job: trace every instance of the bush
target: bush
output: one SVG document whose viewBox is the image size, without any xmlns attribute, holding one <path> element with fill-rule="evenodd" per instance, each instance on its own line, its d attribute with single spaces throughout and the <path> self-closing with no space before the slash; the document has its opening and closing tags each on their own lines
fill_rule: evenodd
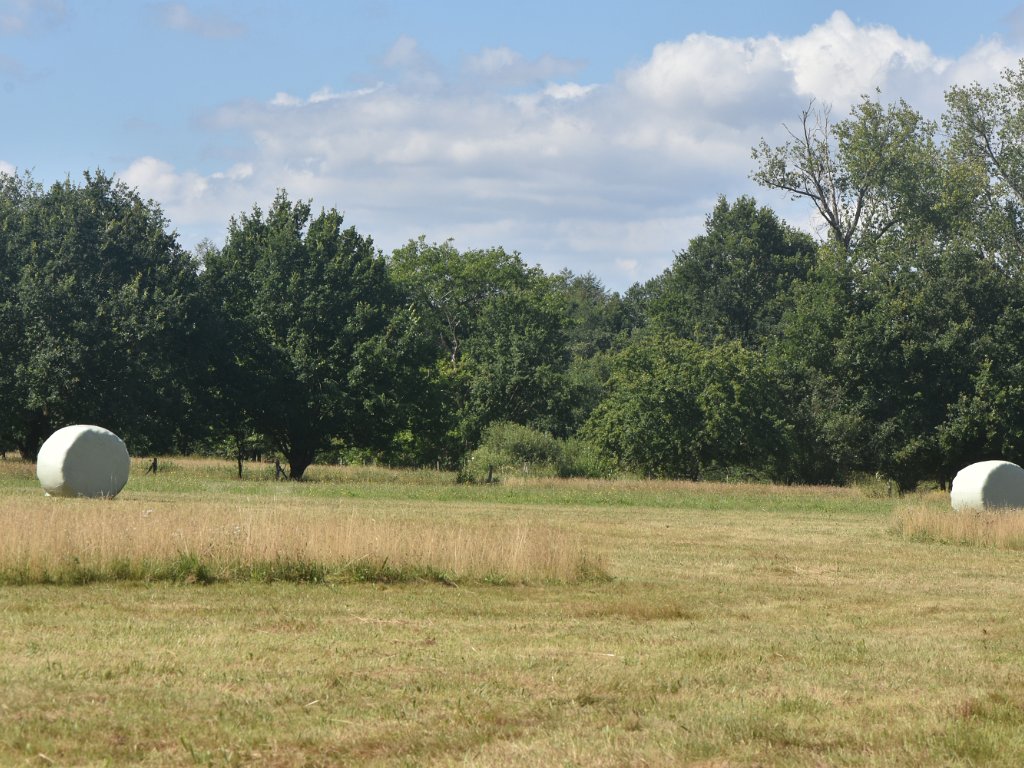
<svg viewBox="0 0 1024 768">
<path fill-rule="evenodd" d="M 495 422 L 485 428 L 480 445 L 467 459 L 460 474 L 460 479 L 470 482 L 484 482 L 510 476 L 556 477 L 595 477 L 608 475 L 608 466 L 594 446 L 579 439 L 561 440 L 548 433 L 525 426 L 508 422 Z"/>
<path fill-rule="evenodd" d="M 564 442 L 563 462 L 559 469 L 559 476 L 567 477 L 607 478 L 616 473 L 612 462 L 600 450 L 594 443 L 578 438 L 570 438 Z"/>
<path fill-rule="evenodd" d="M 496 422 L 485 428 L 480 447 L 485 447 L 511 458 L 513 462 L 540 465 L 558 465 L 563 457 L 563 443 L 548 433 L 525 426 L 508 422 Z"/>
</svg>

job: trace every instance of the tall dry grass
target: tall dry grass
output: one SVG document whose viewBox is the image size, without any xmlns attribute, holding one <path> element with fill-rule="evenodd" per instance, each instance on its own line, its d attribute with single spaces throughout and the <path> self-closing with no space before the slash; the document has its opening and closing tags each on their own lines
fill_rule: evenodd
<svg viewBox="0 0 1024 768">
<path fill-rule="evenodd" d="M 579 539 L 566 530 L 527 521 L 484 523 L 433 522 L 379 514 L 255 497 L 231 503 L 222 501 L 157 503 L 147 506 L 81 499 L 7 500 L 0 512 L 0 583 L 70 583 L 120 579 L 212 581 L 238 579 L 326 581 L 431 579 L 445 582 L 480 581 L 500 583 L 567 582 L 607 577 L 602 563 L 585 552 Z"/>
<path fill-rule="evenodd" d="M 956 511 L 948 506 L 918 503 L 901 506 L 895 512 L 895 530 L 904 537 L 910 539 L 993 547 L 1017 550 L 1024 549 L 1024 510 L 1019 509 Z"/>
</svg>

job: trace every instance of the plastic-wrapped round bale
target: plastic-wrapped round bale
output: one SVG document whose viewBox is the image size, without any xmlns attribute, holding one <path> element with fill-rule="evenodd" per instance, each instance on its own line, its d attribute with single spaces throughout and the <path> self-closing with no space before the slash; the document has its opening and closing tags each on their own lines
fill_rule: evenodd
<svg viewBox="0 0 1024 768">
<path fill-rule="evenodd" d="M 90 425 L 73 425 L 58 430 L 45 441 L 39 451 L 37 462 L 37 477 L 47 495 L 60 496 L 113 497 L 123 488 L 129 478 L 130 458 L 124 442 L 114 433 L 101 427 Z"/>
<path fill-rule="evenodd" d="M 960 511 L 975 509 L 983 509 L 1015 507 L 1019 508 L 1024 507 L 1024 469 L 1011 462 L 994 460 L 974 463 L 960 470 L 954 478 L 951 488 L 951 502 L 954 509 Z"/>
</svg>

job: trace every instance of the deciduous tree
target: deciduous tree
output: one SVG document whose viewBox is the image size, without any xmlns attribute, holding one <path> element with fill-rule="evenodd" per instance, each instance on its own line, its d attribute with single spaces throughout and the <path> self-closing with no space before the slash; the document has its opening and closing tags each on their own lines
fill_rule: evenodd
<svg viewBox="0 0 1024 768">
<path fill-rule="evenodd" d="M 636 338 L 615 357 L 608 393 L 585 426 L 583 432 L 623 469 L 654 476 L 696 479 L 711 471 L 731 468 L 753 470 L 772 477 L 785 476 L 787 458 L 791 452 L 789 427 L 778 410 L 777 385 L 766 359 L 735 342 L 709 347 L 668 334 L 644 333 Z"/>
<path fill-rule="evenodd" d="M 390 279 L 384 259 L 374 250 L 372 240 L 351 227 L 343 228 L 343 216 L 334 208 L 314 216 L 307 202 L 292 202 L 282 190 L 265 214 L 258 207 L 231 220 L 225 247 L 208 255 L 203 275 L 207 296 L 217 298 L 223 322 L 232 326 L 225 375 L 242 378 L 231 389 L 247 391 L 243 407 L 254 426 L 288 459 L 290 478 L 300 479 L 317 454 L 338 439 L 353 447 L 384 448 L 403 424 L 404 404 L 412 399 L 419 370 L 415 352 L 417 336 L 415 314 L 401 304 L 401 294 Z"/>
<path fill-rule="evenodd" d="M 791 285 L 796 281 L 805 279 L 816 260 L 817 247 L 809 236 L 781 222 L 772 210 L 757 205 L 753 198 L 744 196 L 731 204 L 722 196 L 707 219 L 705 233 L 692 239 L 686 249 L 678 253 L 672 266 L 661 276 L 658 290 L 652 293 L 648 311 L 652 322 L 681 336 L 712 344 L 717 340 L 737 340 L 747 347 L 760 347 L 776 333 L 778 323 L 789 301 Z"/>
<path fill-rule="evenodd" d="M 86 173 L 82 185 L 66 180 L 45 190 L 8 180 L 4 188 L 5 206 L 19 208 L 18 233 L 9 240 L 22 250 L 16 288 L 16 326 L 20 332 L 13 350 L 14 391 L 19 407 L 13 426 L 22 452 L 33 459 L 43 439 L 55 428 L 72 423 L 98 423 L 122 435 L 134 452 L 169 450 L 182 442 L 190 426 L 192 343 L 200 331 L 195 262 L 179 245 L 159 207 L 102 172 Z"/>
</svg>

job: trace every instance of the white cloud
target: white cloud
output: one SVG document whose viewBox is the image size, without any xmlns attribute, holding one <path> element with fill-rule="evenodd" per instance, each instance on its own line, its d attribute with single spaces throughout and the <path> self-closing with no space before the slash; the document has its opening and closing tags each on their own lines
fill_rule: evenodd
<svg viewBox="0 0 1024 768">
<path fill-rule="evenodd" d="M 383 65 L 389 68 L 410 68 L 419 66 L 429 59 L 422 51 L 414 38 L 402 35 L 398 38 L 383 58 Z"/>
<path fill-rule="evenodd" d="M 147 156 L 136 160 L 118 175 L 130 186 L 137 187 L 147 195 L 157 200 L 172 200 L 178 203 L 194 203 L 200 201 L 209 188 L 209 181 L 199 174 L 193 173 L 178 174 L 172 165 L 156 158 Z"/>
<path fill-rule="evenodd" d="M 570 82 L 568 83 L 553 83 L 548 85 L 543 91 L 544 95 L 556 100 L 571 99 L 579 99 L 594 91 L 598 87 L 593 84 L 584 86 L 577 83 Z"/>
<path fill-rule="evenodd" d="M 303 101 L 296 97 L 284 92 L 277 92 L 270 103 L 275 106 L 287 106 L 289 107 L 302 105 Z"/>
<path fill-rule="evenodd" d="M 381 64 L 391 77 L 397 77 L 397 81 L 406 87 L 423 93 L 427 93 L 443 87 L 443 79 L 438 65 L 433 58 L 423 51 L 415 39 L 408 36 L 400 36 L 381 59 Z"/>
<path fill-rule="evenodd" d="M 691 35 L 681 41 L 657 45 L 649 61 L 624 75 L 625 88 L 656 109 L 700 107 L 699 119 L 722 120 L 734 126 L 762 121 L 765 115 L 778 112 L 779 107 L 814 98 L 835 105 L 840 113 L 862 96 L 880 88 L 886 96 L 902 91 L 923 91 L 941 94 L 949 73 L 956 70 L 956 62 L 935 55 L 926 44 L 901 36 L 894 28 L 883 26 L 856 26 L 843 11 L 835 11 L 828 20 L 800 36 L 784 39 L 773 36 L 738 40 L 707 35 Z M 981 52 L 981 64 L 991 68 L 994 49 Z"/>
<path fill-rule="evenodd" d="M 163 2 L 152 6 L 161 24 L 170 29 L 213 39 L 239 37 L 245 34 L 246 29 L 244 25 L 223 15 L 215 13 L 200 14 L 195 12 L 184 2 Z"/>
<path fill-rule="evenodd" d="M 826 23 L 815 26 L 809 33 L 782 44 L 783 53 L 798 93 L 838 104 L 849 104 L 863 94 L 873 92 L 876 87 L 887 91 L 891 82 L 905 78 L 927 80 L 940 75 L 951 63 L 935 55 L 926 44 L 900 36 L 896 30 L 885 26 L 858 27 L 841 11 L 836 11 Z"/>
<path fill-rule="evenodd" d="M 487 75 L 492 75 L 513 67 L 520 63 L 523 59 L 519 54 L 506 47 L 486 49 L 468 59 L 468 70 Z"/>
<path fill-rule="evenodd" d="M 638 272 L 639 262 L 635 259 L 620 259 L 615 259 L 615 266 L 621 271 L 631 277 L 635 277 Z"/>
<path fill-rule="evenodd" d="M 235 181 L 240 181 L 248 178 L 252 176 L 254 172 L 253 166 L 248 163 L 239 163 L 234 165 L 225 172 L 215 172 L 210 177 L 214 179 L 227 179 Z M 203 187 L 200 192 L 206 191 Z"/>
<path fill-rule="evenodd" d="M 546 55 L 535 59 L 527 59 L 517 52 L 506 47 L 484 49 L 476 55 L 468 57 L 465 62 L 465 71 L 471 75 L 496 83 L 519 86 L 532 84 L 568 76 L 582 68 L 581 63 Z"/>
<path fill-rule="evenodd" d="M 444 78 L 411 37 L 398 40 L 385 57 L 381 84 L 358 90 L 337 90 L 330 85 L 304 96 L 280 91 L 263 104 L 247 102 L 223 106 L 205 122 L 210 130 L 249 137 L 247 156 L 226 158 L 220 170 L 202 175 L 150 157 L 138 158 L 121 176 L 161 202 L 184 236 L 220 238 L 231 215 L 269 201 L 276 189 L 345 211 L 347 219 L 387 251 L 422 233 L 435 241 L 454 236 L 461 248 L 501 245 L 550 270 L 592 271 L 613 289 L 660 272 L 702 227 L 717 195 L 753 193 L 803 226 L 807 216 L 770 192 L 756 190 L 750 181 L 750 148 L 763 136 L 770 142 L 785 140 L 783 122 L 793 122 L 811 97 L 834 104 L 834 114 L 841 117 L 859 96 L 881 86 L 883 99 L 903 96 L 913 105 L 939 114 L 943 92 L 952 82 L 992 81 L 1022 53 L 999 41 L 986 41 L 956 60 L 940 58 L 925 45 L 884 26 L 858 26 L 839 11 L 801 36 L 733 39 L 698 34 L 654 47 L 648 60 L 603 83 L 581 84 L 568 79 L 573 66 L 552 57 L 530 60 L 507 48 L 487 49 L 467 59 L 462 72 Z"/>
<path fill-rule="evenodd" d="M 335 91 L 328 86 L 322 87 L 305 98 L 298 97 L 285 92 L 277 92 L 269 103 L 273 106 L 280 107 L 296 107 L 333 101 L 341 99 L 350 99 L 371 94 L 381 86 L 373 87 L 341 92 Z"/>
<path fill-rule="evenodd" d="M 735 40 L 700 34 L 688 36 L 683 42 L 657 44 L 649 61 L 624 75 L 623 80 L 626 90 L 650 105 L 663 109 L 700 104 L 713 110 L 724 105 L 746 104 L 751 99 L 774 98 L 792 91 L 791 78 L 786 71 L 780 43 L 777 39 Z"/>
<path fill-rule="evenodd" d="M 337 99 L 341 97 L 341 94 L 335 92 L 329 87 L 325 86 L 312 94 L 308 99 L 308 103 L 314 104 Z"/>
<path fill-rule="evenodd" d="M 13 175 L 17 173 L 17 168 L 12 164 L 5 161 L 0 160 L 0 174 Z"/>
<path fill-rule="evenodd" d="M 997 40 L 989 40 L 981 43 L 958 60 L 952 63 L 945 74 L 945 85 L 957 84 L 966 85 L 974 82 L 993 83 L 1002 70 L 1015 69 L 1022 56 L 1022 47 L 1012 48 Z"/>
</svg>

